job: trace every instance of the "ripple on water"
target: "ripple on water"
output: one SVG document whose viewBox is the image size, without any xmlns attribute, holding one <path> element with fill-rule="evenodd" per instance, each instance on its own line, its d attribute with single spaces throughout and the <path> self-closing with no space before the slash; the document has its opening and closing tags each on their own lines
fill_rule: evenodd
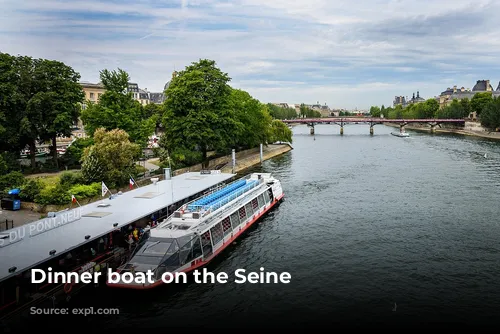
<svg viewBox="0 0 500 334">
<path fill-rule="evenodd" d="M 308 321 L 310 327 L 334 320 L 366 322 L 371 321 L 464 321 L 477 324 L 495 322 L 500 303 L 500 247 L 498 243 L 500 208 L 500 144 L 456 136 L 430 135 L 415 133 L 407 140 L 389 135 L 393 128 L 378 126 L 373 137 L 368 135 L 368 126 L 346 126 L 344 137 L 338 136 L 338 129 L 326 126 L 316 128 L 316 141 L 308 133 L 305 127 L 294 127 L 294 132 L 305 134 L 294 136 L 294 150 L 278 158 L 266 162 L 256 170 L 271 172 L 282 180 L 287 199 L 210 266 L 209 270 L 232 273 L 239 268 L 255 271 L 262 266 L 271 271 L 289 271 L 292 276 L 292 283 L 276 285 L 242 284 L 194 284 L 157 290 L 152 294 L 141 294 L 125 297 L 113 293 L 113 306 L 121 309 L 120 316 L 106 319 L 105 327 L 114 328 L 132 323 L 138 326 L 195 326 L 216 327 L 224 325 L 251 327 L 265 324 L 266 328 L 294 326 L 298 328 Z M 84 321 L 100 323 L 102 318 L 92 317 Z M 99 299 L 110 299 L 107 289 Z M 393 312 L 394 302 L 398 305 L 397 312 Z"/>
</svg>

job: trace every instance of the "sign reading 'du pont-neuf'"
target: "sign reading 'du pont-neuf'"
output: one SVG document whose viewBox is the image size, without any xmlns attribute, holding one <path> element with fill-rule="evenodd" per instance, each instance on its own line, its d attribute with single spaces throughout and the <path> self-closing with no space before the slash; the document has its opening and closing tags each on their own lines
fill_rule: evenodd
<svg viewBox="0 0 500 334">
<path fill-rule="evenodd" d="M 55 213 L 53 217 L 49 217 L 35 222 L 18 227 L 9 231 L 2 232 L 2 238 L 0 238 L 0 247 L 17 242 L 27 237 L 32 237 L 57 228 L 81 219 L 82 215 L 82 208 L 76 208 L 71 210 L 63 211 Z"/>
</svg>

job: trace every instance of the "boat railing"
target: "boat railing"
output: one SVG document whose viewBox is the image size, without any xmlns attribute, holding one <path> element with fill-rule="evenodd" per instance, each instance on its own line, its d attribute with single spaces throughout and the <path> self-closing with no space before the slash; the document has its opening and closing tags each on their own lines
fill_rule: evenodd
<svg viewBox="0 0 500 334">
<path fill-rule="evenodd" d="M 229 187 L 234 184 L 243 180 L 249 180 L 251 179 L 251 175 L 247 175 L 244 177 L 240 178 L 222 186 L 218 186 L 215 190 L 210 190 L 202 195 L 186 203 L 182 206 L 182 210 L 184 210 L 187 212 L 195 212 L 199 211 L 200 208 L 204 206 L 204 205 L 196 205 L 192 204 L 204 198 L 209 195 L 221 190 L 221 189 Z M 186 210 L 189 208 L 193 208 L 194 206 L 197 210 Z"/>
<path fill-rule="evenodd" d="M 218 213 L 218 214 L 211 217 L 206 220 L 199 225 L 200 226 L 208 225 L 212 223 L 213 221 L 221 218 L 224 214 L 226 212 L 232 209 L 235 205 L 237 206 L 242 203 L 240 203 L 237 201 L 233 204 L 229 206 L 225 209 Z M 259 186 L 263 184 L 262 179 L 261 182 L 253 188 L 257 189 Z"/>
<path fill-rule="evenodd" d="M 253 181 L 237 190 L 233 193 L 216 201 L 212 204 L 202 205 L 192 205 L 196 211 L 203 212 L 203 216 L 215 211 L 221 207 L 232 201 L 252 189 L 263 183 L 263 179 L 256 180 L 251 180 Z"/>
</svg>

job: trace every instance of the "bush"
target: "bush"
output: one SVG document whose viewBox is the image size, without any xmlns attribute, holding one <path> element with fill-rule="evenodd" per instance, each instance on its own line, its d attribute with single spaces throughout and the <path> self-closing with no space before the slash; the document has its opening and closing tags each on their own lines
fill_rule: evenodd
<svg viewBox="0 0 500 334">
<path fill-rule="evenodd" d="M 44 187 L 44 185 L 42 181 L 38 179 L 27 179 L 25 183 L 21 186 L 20 190 L 20 196 L 21 200 L 30 202 L 34 202 L 36 198 Z"/>
<path fill-rule="evenodd" d="M 94 197 L 100 194 L 101 188 L 101 183 L 97 182 L 95 183 L 90 184 L 92 185 L 83 185 L 81 184 L 75 185 L 69 189 L 69 193 L 70 195 L 74 195 L 77 199 L 89 198 Z"/>
<path fill-rule="evenodd" d="M 59 181 L 63 188 L 68 189 L 76 185 L 84 183 L 83 181 L 83 177 L 81 172 L 72 172 L 66 171 L 68 172 L 63 172 L 60 176 L 60 181 Z"/>
<path fill-rule="evenodd" d="M 16 188 L 20 188 L 24 183 L 25 182 L 25 178 L 23 174 L 19 172 L 15 171 L 14 171 L 2 176 L 0 176 L 0 191 L 3 195 L 8 193 L 8 190 Z"/>
<path fill-rule="evenodd" d="M 64 189 L 60 183 L 53 185 L 49 185 L 42 189 L 38 195 L 35 199 L 35 203 L 45 205 L 49 205 L 51 204 L 56 205 L 69 204 L 71 201 L 71 196 L 69 192 L 65 189 Z"/>
<path fill-rule="evenodd" d="M 81 167 L 81 160 L 84 149 L 94 144 L 93 138 L 78 138 L 68 147 L 65 153 L 61 157 L 61 165 L 67 166 L 69 168 Z"/>
</svg>

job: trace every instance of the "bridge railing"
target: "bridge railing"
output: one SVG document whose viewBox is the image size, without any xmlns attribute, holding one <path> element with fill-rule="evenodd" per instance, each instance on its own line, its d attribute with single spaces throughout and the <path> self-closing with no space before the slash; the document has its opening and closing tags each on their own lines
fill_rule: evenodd
<svg viewBox="0 0 500 334">
<path fill-rule="evenodd" d="M 462 123 L 466 121 L 466 119 L 436 119 L 432 118 L 426 119 L 396 119 L 374 118 L 344 118 L 340 117 L 338 118 L 307 118 L 288 120 L 281 120 L 285 123 L 316 123 L 339 122 L 347 122 L 370 123 L 376 122 L 397 123 L 405 122 L 408 123 L 426 123 L 430 122 L 447 123 Z"/>
</svg>

